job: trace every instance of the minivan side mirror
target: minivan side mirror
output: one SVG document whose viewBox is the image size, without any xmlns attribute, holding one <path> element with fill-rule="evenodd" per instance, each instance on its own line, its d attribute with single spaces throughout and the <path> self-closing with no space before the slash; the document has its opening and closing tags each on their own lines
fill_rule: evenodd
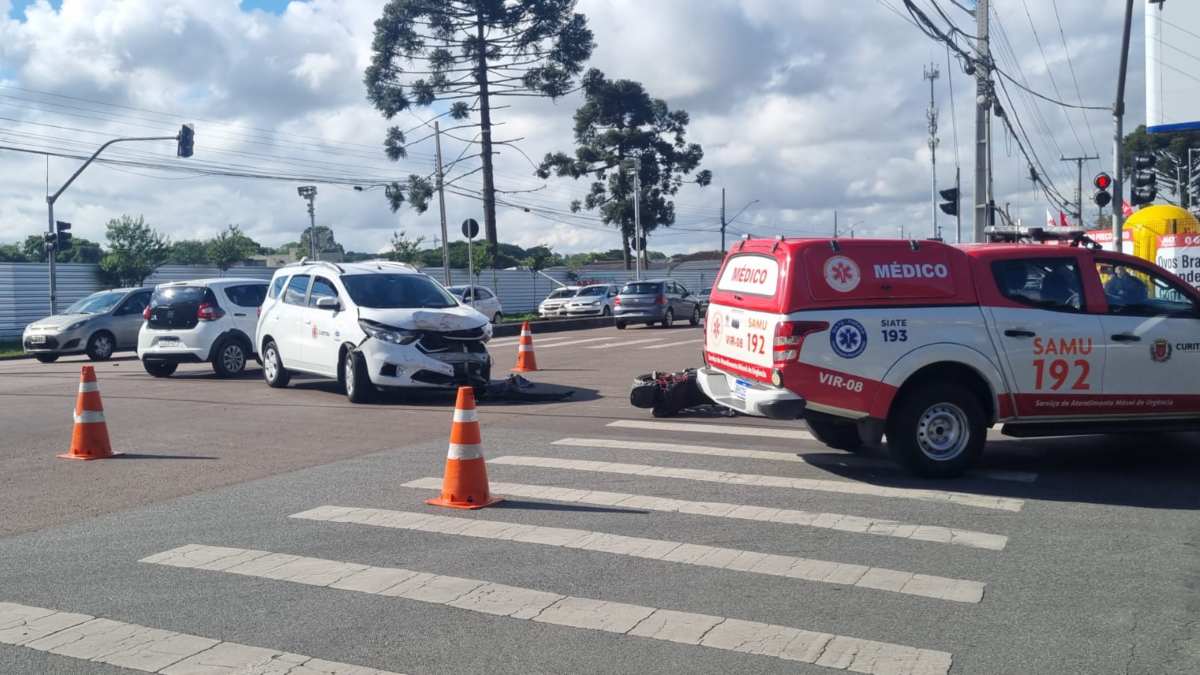
<svg viewBox="0 0 1200 675">
<path fill-rule="evenodd" d="M 337 297 L 324 296 L 317 299 L 316 305 L 316 309 L 337 311 L 340 307 L 340 303 Z"/>
</svg>

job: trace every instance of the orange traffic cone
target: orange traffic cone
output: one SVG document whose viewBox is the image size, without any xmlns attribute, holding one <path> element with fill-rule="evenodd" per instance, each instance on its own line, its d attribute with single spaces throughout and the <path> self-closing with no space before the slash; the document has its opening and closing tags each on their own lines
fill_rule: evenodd
<svg viewBox="0 0 1200 675">
<path fill-rule="evenodd" d="M 518 345 L 518 353 L 516 365 L 511 372 L 532 372 L 538 370 L 533 346 L 531 330 L 528 321 L 523 322 Z"/>
<path fill-rule="evenodd" d="M 115 455 L 111 448 L 95 371 L 92 366 L 83 366 L 74 413 L 74 429 L 69 453 L 57 456 L 68 459 L 87 460 L 110 458 Z"/>
<path fill-rule="evenodd" d="M 481 438 L 473 390 L 471 386 L 460 386 L 458 391 L 444 476 L 442 492 L 439 497 L 426 500 L 427 504 L 462 509 L 479 509 L 499 502 L 502 498 L 490 495 L 487 473 L 481 446 Z"/>
</svg>

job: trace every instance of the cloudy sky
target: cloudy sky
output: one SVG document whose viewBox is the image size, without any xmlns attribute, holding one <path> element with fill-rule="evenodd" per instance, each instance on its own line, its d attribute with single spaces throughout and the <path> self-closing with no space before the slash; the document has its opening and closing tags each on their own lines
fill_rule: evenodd
<svg viewBox="0 0 1200 675">
<path fill-rule="evenodd" d="M 861 236 L 930 233 L 930 172 L 925 113 L 930 89 L 921 72 L 932 62 L 942 71 L 935 90 L 940 113 L 939 184 L 951 186 L 957 153 L 963 169 L 965 228 L 970 231 L 974 86 L 945 52 L 907 20 L 901 0 L 579 0 L 598 43 L 589 66 L 644 83 L 651 94 L 691 113 L 690 140 L 701 143 L 714 180 L 710 187 L 685 186 L 677 197 L 678 227 L 652 236 L 652 249 L 679 252 L 716 248 L 721 189 L 726 188 L 730 216 L 755 199 L 730 227 L 740 233 L 802 235 L 832 232 L 833 210 Z M 382 0 L 0 0 L 0 146 L 85 155 L 109 137 L 170 135 L 185 121 L 196 125 L 196 156 L 177 160 L 171 141 L 117 146 L 106 157 L 153 165 L 185 163 L 228 171 L 371 184 L 433 170 L 433 142 L 418 143 L 400 163 L 385 159 L 381 142 L 388 123 L 366 102 L 362 78 Z M 105 221 L 122 213 L 139 214 L 175 239 L 211 236 L 228 223 L 237 223 L 258 241 L 272 246 L 297 239 L 308 218 L 295 181 L 200 175 L 127 165 L 93 165 L 58 202 L 56 217 L 74 222 L 77 235 L 102 241 Z M 1075 103 L 1111 105 L 1124 2 L 994 0 L 993 49 L 1001 68 L 1037 91 Z M 497 162 L 497 185 L 506 201 L 532 210 L 502 206 L 497 214 L 501 239 L 526 246 L 546 243 L 563 252 L 615 248 L 620 238 L 590 216 L 555 215 L 586 187 L 568 179 L 537 180 L 522 154 L 503 147 Z M 1058 157 L 1098 153 L 1103 160 L 1085 165 L 1085 179 L 1111 164 L 1111 116 L 1102 110 L 1084 114 L 1039 102 L 1009 84 L 1014 110 L 1059 190 L 1073 197 L 1076 171 Z M 379 190 L 355 191 L 348 185 L 318 183 L 317 219 L 353 250 L 380 250 L 395 229 L 431 240 L 439 234 L 436 211 L 390 213 Z M 46 158 L 0 148 L 0 241 L 14 241 L 45 228 Z M 574 96 L 556 101 L 524 98 L 495 113 L 497 138 L 520 138 L 519 149 L 535 160 L 548 151 L 571 150 L 571 117 L 580 100 Z M 1025 160 L 997 122 L 994 157 L 996 201 L 1027 222 L 1042 223 L 1049 203 L 1031 192 Z M 1127 129 L 1144 122 L 1142 23 L 1138 4 L 1130 69 Z M 453 238 L 464 217 L 482 218 L 479 201 L 451 195 L 447 207 Z M 420 124 L 439 110 L 417 109 L 395 119 L 415 139 L 423 135 Z M 77 160 L 52 157 L 47 170 L 53 190 L 74 170 Z M 975 20 L 949 0 L 936 2 L 968 34 Z M 474 150 L 447 138 L 446 160 Z M 456 183 L 470 191 L 481 187 L 477 172 Z M 941 217 L 952 241 L 954 219 Z M 933 0 L 916 0 L 931 14 Z"/>
</svg>

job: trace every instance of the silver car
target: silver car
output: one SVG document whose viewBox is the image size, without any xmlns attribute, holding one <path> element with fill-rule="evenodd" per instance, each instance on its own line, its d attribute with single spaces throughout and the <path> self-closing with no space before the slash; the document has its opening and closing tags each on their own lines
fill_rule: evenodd
<svg viewBox="0 0 1200 675">
<path fill-rule="evenodd" d="M 148 305 L 153 292 L 153 288 L 143 287 L 100 291 L 77 301 L 61 313 L 30 323 L 24 330 L 22 340 L 24 351 L 44 363 L 50 363 L 65 355 L 84 353 L 93 361 L 108 360 L 115 352 L 136 350 L 138 334 L 143 322 L 143 313 Z"/>
<path fill-rule="evenodd" d="M 660 322 L 663 327 L 669 327 L 678 319 L 687 319 L 692 326 L 700 325 L 701 313 L 696 297 L 683 285 L 669 279 L 633 281 L 626 283 L 615 300 L 613 313 L 616 328 L 623 329 L 630 323 L 645 323 L 648 327 Z"/>
<path fill-rule="evenodd" d="M 564 286 L 553 291 L 539 304 L 538 311 L 539 316 L 543 318 L 557 317 L 562 315 L 564 306 L 569 299 L 575 296 L 579 289 L 579 286 Z"/>
<path fill-rule="evenodd" d="M 567 300 L 560 310 L 560 314 L 570 317 L 579 317 L 594 316 L 607 317 L 612 314 L 614 302 L 618 292 L 617 286 L 609 284 L 598 284 L 581 287 L 575 295 Z"/>
</svg>

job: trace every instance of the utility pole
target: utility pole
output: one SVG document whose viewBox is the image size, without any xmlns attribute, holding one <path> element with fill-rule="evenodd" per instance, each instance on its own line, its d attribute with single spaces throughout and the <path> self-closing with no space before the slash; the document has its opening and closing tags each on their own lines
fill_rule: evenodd
<svg viewBox="0 0 1200 675">
<path fill-rule="evenodd" d="M 308 206 L 308 213 L 310 216 L 310 258 L 313 260 L 318 260 L 318 250 L 316 242 L 315 221 L 315 197 L 317 193 L 317 187 L 310 185 L 297 187 L 298 194 L 303 198 L 307 200 Z"/>
<path fill-rule="evenodd" d="M 642 229 L 640 217 L 641 185 L 640 187 L 640 171 L 641 163 L 640 154 L 635 158 L 634 167 L 634 207 L 635 229 L 635 247 L 636 255 L 635 278 L 640 281 L 642 276 L 642 259 L 643 253 L 642 236 Z"/>
<path fill-rule="evenodd" d="M 977 92 L 976 109 L 975 171 L 973 241 L 978 242 L 984 241 L 984 230 L 992 224 L 992 209 L 991 112 L 993 101 L 993 84 L 991 80 L 991 60 L 989 42 L 989 0 L 977 0 L 975 10 L 977 25 L 977 57 L 974 62 Z"/>
<path fill-rule="evenodd" d="M 444 282 L 447 286 L 451 285 L 449 262 L 447 227 L 444 193 L 444 175 L 440 139 L 440 131 L 439 122 L 434 121 L 436 163 L 436 188 L 438 193 L 443 261 L 443 276 Z"/>
<path fill-rule="evenodd" d="M 727 223 L 725 218 L 726 212 L 726 191 L 724 186 L 721 191 L 720 231 L 721 233 L 721 250 L 723 254 L 726 249 L 726 239 L 725 241 Z"/>
<path fill-rule="evenodd" d="M 837 238 L 839 233 L 838 230 L 838 213 L 836 208 L 833 213 L 834 217 L 833 222 L 833 237 Z"/>
<path fill-rule="evenodd" d="M 940 239 L 941 236 L 937 218 L 938 206 L 938 197 L 936 163 L 936 151 L 939 141 L 937 137 L 938 125 L 938 112 L 935 105 L 935 80 L 939 78 L 940 72 L 935 64 L 931 63 L 928 69 L 923 68 L 923 79 L 929 80 L 930 86 L 930 103 L 926 114 L 927 118 L 929 134 L 928 144 L 931 154 L 931 227 L 932 237 Z"/>
<path fill-rule="evenodd" d="M 1077 165 L 1076 214 L 1077 225 L 1082 228 L 1084 227 L 1083 216 L 1082 169 L 1083 162 L 1093 160 L 1100 160 L 1099 156 L 1060 157 L 1060 161 L 1064 161 L 1075 162 Z"/>
<path fill-rule="evenodd" d="M 1133 6 L 1133 0 L 1126 0 L 1116 97 L 1113 108 L 1114 131 L 1113 144 L 1113 205 L 1112 212 L 1113 250 L 1118 252 L 1122 251 L 1124 212 L 1122 161 L 1124 101 Z"/>
</svg>

